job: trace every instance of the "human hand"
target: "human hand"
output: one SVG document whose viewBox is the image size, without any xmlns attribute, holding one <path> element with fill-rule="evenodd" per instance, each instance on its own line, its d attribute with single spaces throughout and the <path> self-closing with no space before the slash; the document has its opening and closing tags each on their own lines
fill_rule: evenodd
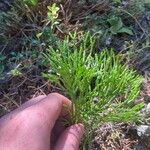
<svg viewBox="0 0 150 150">
<path fill-rule="evenodd" d="M 56 93 L 52 93 L 47 96 L 43 95 L 35 98 L 25 103 L 19 108 L 1 118 L 0 121 L 0 150 L 78 150 L 80 141 L 84 131 L 84 128 L 82 124 L 73 125 L 67 128 L 60 122 L 61 118 L 65 117 L 66 113 L 64 107 L 71 108 L 71 101 L 65 97 L 61 95 Z"/>
</svg>

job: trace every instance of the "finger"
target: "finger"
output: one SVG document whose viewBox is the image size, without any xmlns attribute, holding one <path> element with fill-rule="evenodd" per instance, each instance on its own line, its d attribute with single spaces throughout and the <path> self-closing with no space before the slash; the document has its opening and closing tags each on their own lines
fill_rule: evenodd
<svg viewBox="0 0 150 150">
<path fill-rule="evenodd" d="M 30 107 L 32 105 L 33 105 L 38 102 L 44 99 L 45 97 L 46 99 L 46 95 L 39 95 L 39 96 L 31 99 L 26 102 L 19 107 L 21 109 L 25 109 L 23 108 Z"/>
<path fill-rule="evenodd" d="M 67 107 L 71 109 L 71 101 L 65 97 L 57 93 L 53 93 L 51 94 L 50 94 L 45 98 L 38 102 L 34 105 L 30 107 L 31 111 L 34 109 L 34 113 L 35 112 L 38 114 L 42 114 L 44 116 L 45 120 L 49 126 L 51 130 L 53 128 L 55 123 L 59 116 L 63 115 L 61 114 L 66 110 L 66 106 Z"/>
<path fill-rule="evenodd" d="M 65 130 L 59 138 L 55 146 L 54 150 L 79 150 L 79 145 L 82 137 L 84 133 L 84 126 L 81 124 L 75 124 L 77 125 L 73 125 Z"/>
<path fill-rule="evenodd" d="M 45 98 L 46 98 L 46 95 L 41 95 L 28 101 L 23 104 L 18 108 L 9 113 L 2 117 L 0 121 L 2 121 L 6 120 L 6 117 L 8 121 L 11 117 L 12 118 L 21 111 L 35 104 Z"/>
</svg>

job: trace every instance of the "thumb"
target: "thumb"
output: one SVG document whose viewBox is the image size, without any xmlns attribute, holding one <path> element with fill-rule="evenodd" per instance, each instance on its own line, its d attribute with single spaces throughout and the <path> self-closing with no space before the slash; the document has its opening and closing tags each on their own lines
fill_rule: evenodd
<svg viewBox="0 0 150 150">
<path fill-rule="evenodd" d="M 79 150 L 79 147 L 80 141 L 84 133 L 84 126 L 81 124 L 76 124 L 74 125 L 73 125 L 67 128 L 60 136 L 56 144 L 54 149 L 57 150 Z"/>
</svg>

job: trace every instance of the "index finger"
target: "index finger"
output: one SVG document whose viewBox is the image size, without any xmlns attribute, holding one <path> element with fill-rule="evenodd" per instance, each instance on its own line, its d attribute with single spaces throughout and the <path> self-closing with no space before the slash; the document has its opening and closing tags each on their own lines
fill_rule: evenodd
<svg viewBox="0 0 150 150">
<path fill-rule="evenodd" d="M 44 117 L 46 121 L 50 127 L 51 130 L 54 126 L 56 121 L 59 117 L 59 116 L 63 116 L 65 111 L 67 111 L 66 108 L 68 108 L 68 110 L 71 110 L 72 106 L 72 104 L 70 100 L 62 95 L 61 95 L 57 93 L 52 93 L 50 94 L 45 98 L 38 102 L 34 105 L 32 106 L 38 110 L 38 112 L 42 112 L 43 115 L 44 113 Z"/>
</svg>

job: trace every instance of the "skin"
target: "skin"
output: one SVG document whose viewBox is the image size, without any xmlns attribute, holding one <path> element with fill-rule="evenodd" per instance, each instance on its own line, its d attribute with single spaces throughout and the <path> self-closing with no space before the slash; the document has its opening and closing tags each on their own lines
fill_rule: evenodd
<svg viewBox="0 0 150 150">
<path fill-rule="evenodd" d="M 80 141 L 83 135 L 84 131 L 84 126 L 81 124 L 76 124 L 69 127 L 65 128 L 61 120 L 68 117 L 67 110 L 71 109 L 71 101 L 65 97 L 57 93 L 52 93 L 47 96 L 45 95 L 39 96 L 25 103 L 17 109 L 6 115 L 0 119 L 0 150 L 78 150 L 79 148 Z"/>
</svg>

